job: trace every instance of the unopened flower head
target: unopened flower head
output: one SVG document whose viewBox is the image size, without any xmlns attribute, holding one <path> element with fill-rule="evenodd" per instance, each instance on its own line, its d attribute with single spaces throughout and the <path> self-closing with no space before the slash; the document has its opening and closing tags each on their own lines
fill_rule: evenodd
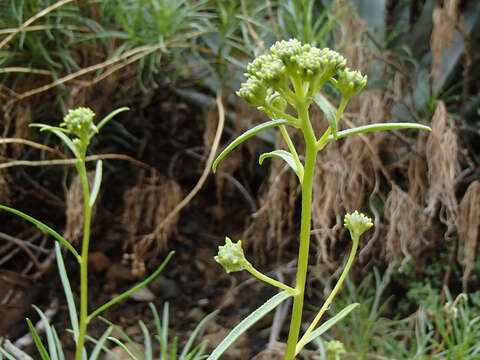
<svg viewBox="0 0 480 360">
<path fill-rule="evenodd" d="M 302 43 L 296 39 L 291 39 L 287 41 L 284 40 L 276 42 L 270 49 L 271 53 L 280 59 L 284 64 L 288 66 L 297 63 L 298 58 L 297 57 L 300 53 L 302 49 Z"/>
<path fill-rule="evenodd" d="M 345 98 L 349 98 L 357 94 L 364 88 L 367 83 L 367 76 L 362 75 L 360 71 L 353 71 L 347 68 L 342 71 L 340 71 L 338 75 L 337 86 L 340 91 Z"/>
<path fill-rule="evenodd" d="M 241 84 L 241 88 L 237 92 L 238 96 L 243 98 L 246 102 L 252 106 L 259 106 L 265 104 L 265 99 L 267 94 L 267 90 L 263 81 L 255 77 L 249 77 L 246 82 Z"/>
<path fill-rule="evenodd" d="M 95 114 L 90 108 L 82 107 L 74 109 L 70 109 L 63 119 L 63 123 L 60 124 L 60 126 L 64 127 L 71 133 L 82 139 L 86 139 L 91 132 L 96 132 L 96 128 L 93 121 Z"/>
<path fill-rule="evenodd" d="M 226 237 L 224 246 L 218 246 L 218 255 L 214 257 L 215 261 L 224 267 L 227 273 L 238 271 L 245 270 L 249 264 L 249 263 L 245 258 L 242 247 L 241 240 L 238 240 L 237 243 L 233 243 L 230 238 Z"/>
<path fill-rule="evenodd" d="M 350 214 L 346 214 L 344 220 L 345 227 L 349 230 L 352 238 L 357 240 L 362 234 L 373 226 L 372 220 L 364 214 L 357 212 L 359 211 L 355 211 Z"/>
</svg>

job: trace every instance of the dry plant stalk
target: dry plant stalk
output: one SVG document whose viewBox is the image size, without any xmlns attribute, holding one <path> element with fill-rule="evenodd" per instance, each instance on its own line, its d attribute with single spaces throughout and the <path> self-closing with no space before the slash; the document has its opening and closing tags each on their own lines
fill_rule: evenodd
<svg viewBox="0 0 480 360">
<path fill-rule="evenodd" d="M 467 293 L 468 279 L 472 272 L 476 258 L 476 253 L 479 234 L 480 220 L 480 181 L 476 180 L 470 184 L 459 206 L 459 234 L 460 246 L 462 246 L 457 254 L 459 263 L 464 266 L 464 270 L 462 280 L 462 284 L 463 292 Z"/>
</svg>

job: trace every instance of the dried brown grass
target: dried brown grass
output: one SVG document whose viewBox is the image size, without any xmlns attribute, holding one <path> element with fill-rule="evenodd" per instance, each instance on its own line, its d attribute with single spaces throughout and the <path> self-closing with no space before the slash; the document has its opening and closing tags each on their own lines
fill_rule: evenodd
<svg viewBox="0 0 480 360">
<path fill-rule="evenodd" d="M 460 25 L 460 0 L 445 0 L 443 6 L 438 6 L 434 9 L 433 16 L 433 28 L 430 40 L 430 44 L 432 53 L 433 62 L 431 74 L 435 82 L 441 75 L 440 60 L 443 53 L 447 52 L 450 48 L 454 39 L 455 31 Z"/>
<path fill-rule="evenodd" d="M 480 219 L 480 181 L 476 180 L 470 184 L 459 206 L 459 231 L 460 249 L 458 253 L 458 262 L 463 265 L 464 269 L 462 280 L 463 291 L 467 293 L 468 280 L 473 270 L 476 258 L 476 254 L 479 235 Z"/>
<path fill-rule="evenodd" d="M 143 171 L 140 174 L 136 185 L 124 192 L 124 207 L 122 221 L 124 227 L 129 235 L 126 243 L 126 247 L 131 246 L 134 250 L 132 261 L 132 271 L 136 274 L 143 274 L 145 271 L 145 261 L 148 253 L 153 256 L 166 249 L 168 238 L 176 233 L 177 227 L 178 215 L 174 217 L 166 224 L 157 230 L 157 228 L 182 199 L 182 192 L 178 183 L 159 174 L 154 174 L 147 177 Z M 154 242 L 155 248 L 151 252 L 150 245 Z"/>
</svg>

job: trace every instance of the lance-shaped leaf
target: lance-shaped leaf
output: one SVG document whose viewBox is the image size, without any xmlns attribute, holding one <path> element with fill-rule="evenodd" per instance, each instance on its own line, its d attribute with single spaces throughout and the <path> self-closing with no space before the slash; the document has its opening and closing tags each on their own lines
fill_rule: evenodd
<svg viewBox="0 0 480 360">
<path fill-rule="evenodd" d="M 30 124 L 30 127 L 40 127 L 40 131 L 49 131 L 53 133 L 59 137 L 70 149 L 72 151 L 76 158 L 80 158 L 80 155 L 77 148 L 73 142 L 65 133 L 69 133 L 65 129 L 58 127 L 41 124 L 33 123 L 35 124 Z"/>
<path fill-rule="evenodd" d="M 0 205 L 0 210 L 5 210 L 19 216 L 35 225 L 40 229 L 47 232 L 51 235 L 58 241 L 67 247 L 67 248 L 76 258 L 78 261 L 82 260 L 80 256 L 73 246 L 64 238 L 58 233 L 54 230 L 45 224 L 26 214 L 18 210 L 2 205 Z"/>
<path fill-rule="evenodd" d="M 283 150 L 274 150 L 274 151 L 266 153 L 261 154 L 259 158 L 259 163 L 261 166 L 265 158 L 274 157 L 283 159 L 297 175 L 299 178 L 300 176 L 298 170 L 297 164 L 296 164 L 293 156 L 290 152 Z M 302 166 L 301 163 L 300 166 Z"/>
<path fill-rule="evenodd" d="M 127 107 L 122 107 L 120 108 L 115 110 L 110 113 L 101 120 L 96 127 L 98 131 L 97 132 L 109 121 L 115 116 L 119 113 L 125 111 L 129 110 L 129 108 Z"/>
<path fill-rule="evenodd" d="M 247 330 L 269 312 L 279 305 L 282 302 L 292 295 L 286 291 L 282 291 L 276 295 L 271 298 L 261 306 L 239 323 L 215 349 L 206 360 L 217 360 L 231 344 L 235 342 L 237 338 Z"/>
<path fill-rule="evenodd" d="M 94 183 L 91 194 L 90 195 L 89 202 L 89 206 L 92 207 L 93 206 L 95 202 L 99 192 L 102 179 L 102 161 L 98 159 L 96 166 L 96 170 Z"/>
<path fill-rule="evenodd" d="M 265 130 L 276 126 L 289 124 L 289 121 L 284 119 L 280 119 L 278 120 L 273 120 L 260 124 L 249 130 L 245 132 L 230 143 L 220 154 L 213 163 L 212 168 L 213 172 L 215 172 L 219 162 L 231 151 L 240 144 L 246 140 L 260 132 Z"/>
<path fill-rule="evenodd" d="M 317 94 L 312 96 L 312 98 L 315 102 L 321 109 L 324 113 L 328 121 L 332 134 L 333 138 L 336 139 L 337 137 L 337 127 L 336 112 L 334 108 L 323 95 L 319 94 Z"/>
<path fill-rule="evenodd" d="M 422 124 L 414 123 L 375 123 L 377 124 L 372 124 L 361 126 L 351 129 L 344 130 L 337 133 L 337 139 L 345 138 L 346 137 L 357 134 L 362 133 L 385 130 L 402 129 L 418 129 L 422 130 L 431 131 L 430 127 Z M 330 134 L 328 138 L 329 141 L 334 140 L 334 137 Z"/>
</svg>

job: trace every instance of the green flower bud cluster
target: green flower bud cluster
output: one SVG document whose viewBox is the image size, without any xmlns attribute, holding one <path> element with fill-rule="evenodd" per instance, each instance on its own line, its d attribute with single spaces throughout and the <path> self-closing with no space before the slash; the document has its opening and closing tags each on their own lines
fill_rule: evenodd
<svg viewBox="0 0 480 360">
<path fill-rule="evenodd" d="M 364 214 L 357 212 L 359 211 L 354 211 L 353 213 L 345 215 L 344 222 L 345 227 L 348 229 L 353 239 L 358 239 L 362 234 L 373 226 L 372 220 Z"/>
<path fill-rule="evenodd" d="M 353 71 L 348 68 L 338 73 L 337 87 L 345 98 L 349 98 L 359 93 L 363 89 L 367 82 L 367 75 L 363 76 L 359 71 Z"/>
<path fill-rule="evenodd" d="M 237 243 L 233 243 L 230 238 L 226 237 L 224 246 L 218 246 L 218 255 L 214 257 L 215 261 L 224 267 L 224 268 L 227 273 L 239 271 L 247 269 L 250 264 L 246 259 L 243 252 L 241 239 Z"/>
<path fill-rule="evenodd" d="M 82 107 L 74 109 L 70 109 L 64 118 L 62 123 L 60 125 L 61 127 L 65 127 L 68 132 L 76 136 L 83 141 L 87 141 L 91 133 L 98 131 L 93 121 L 95 114 L 90 108 Z"/>
<path fill-rule="evenodd" d="M 359 92 L 366 85 L 366 76 L 362 76 L 359 72 L 353 72 L 349 70 L 341 71 L 346 65 L 346 59 L 337 52 L 327 48 L 321 49 L 301 42 L 296 39 L 277 41 L 270 49 L 270 54 L 259 56 L 247 66 L 247 80 L 236 94 L 246 100 L 250 105 L 264 107 L 260 110 L 265 111 L 266 97 L 271 93 L 270 89 L 283 96 L 292 103 L 292 90 L 296 90 L 295 86 L 303 83 L 302 90 L 302 96 L 309 96 L 319 91 L 325 82 L 330 79 L 338 87 L 342 93 L 351 96 Z M 338 80 L 331 79 L 338 74 Z"/>
<path fill-rule="evenodd" d="M 329 355 L 329 358 L 336 359 L 340 359 L 340 356 L 346 353 L 346 351 L 343 343 L 339 341 L 335 340 L 332 340 L 327 343 L 327 351 Z"/>
</svg>

